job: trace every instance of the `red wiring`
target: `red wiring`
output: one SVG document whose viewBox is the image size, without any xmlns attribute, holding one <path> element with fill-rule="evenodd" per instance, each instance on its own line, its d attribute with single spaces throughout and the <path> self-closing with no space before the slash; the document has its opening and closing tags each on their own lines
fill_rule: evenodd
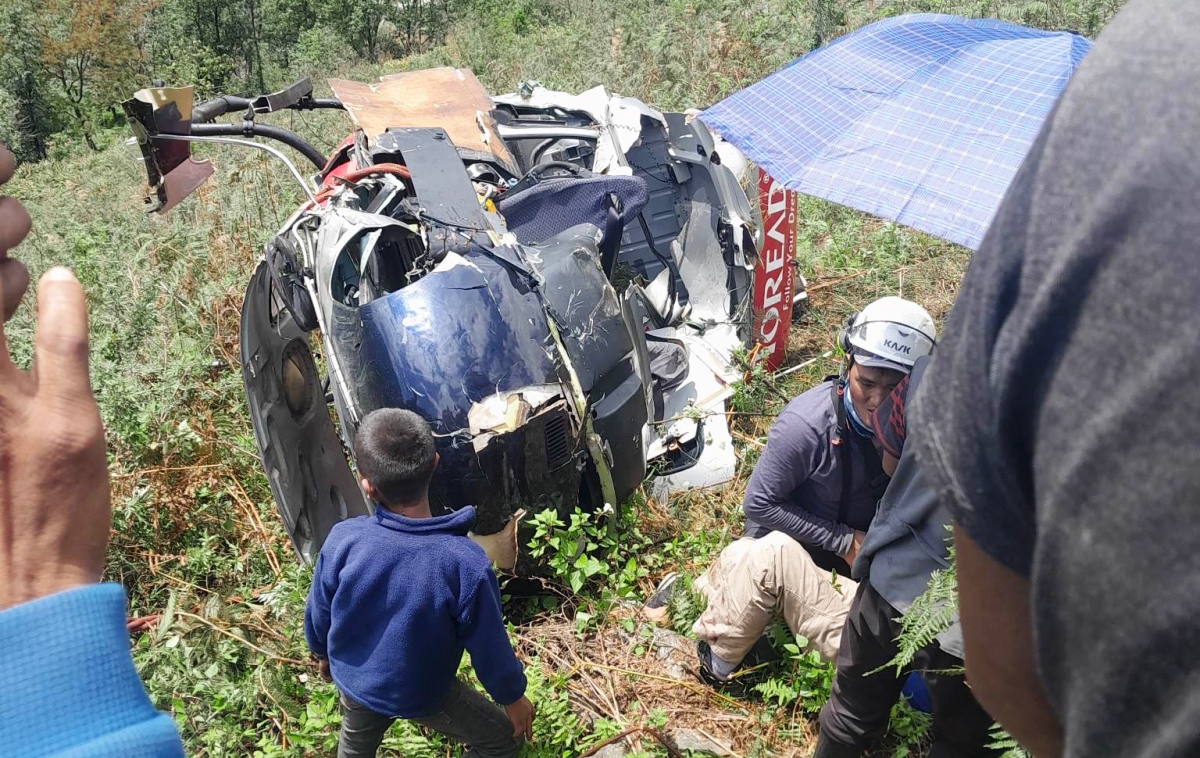
<svg viewBox="0 0 1200 758">
<path fill-rule="evenodd" d="M 399 176 L 411 181 L 411 173 L 407 167 L 396 164 L 378 164 L 350 171 L 346 174 L 339 177 L 348 182 L 355 182 L 374 174 L 389 174 Z"/>
<path fill-rule="evenodd" d="M 349 171 L 344 174 L 330 176 L 330 178 L 343 181 L 347 183 L 355 183 L 369 176 L 383 174 L 398 176 L 411 182 L 411 173 L 407 167 L 396 164 L 379 164 Z M 331 195 L 335 187 L 331 185 L 320 190 L 315 196 L 317 203 L 321 203 Z"/>
</svg>

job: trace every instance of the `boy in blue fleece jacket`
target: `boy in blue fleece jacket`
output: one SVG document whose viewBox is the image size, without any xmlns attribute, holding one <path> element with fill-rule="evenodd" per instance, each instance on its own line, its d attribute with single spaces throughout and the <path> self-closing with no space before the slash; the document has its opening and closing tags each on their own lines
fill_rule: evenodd
<svg viewBox="0 0 1200 758">
<path fill-rule="evenodd" d="M 525 695 L 526 679 L 509 641 L 502 617 L 499 585 L 483 550 L 465 536 L 476 520 L 473 506 L 432 518 L 427 492 L 438 459 L 430 426 L 413 412 L 399 409 L 379 409 L 363 418 L 355 440 L 355 456 L 365 494 L 377 505 L 374 515 L 349 519 L 334 526 L 320 551 L 306 608 L 305 631 L 309 648 L 319 660 L 322 675 L 333 679 L 341 694 L 343 717 L 338 758 L 374 757 L 387 729 L 397 717 L 414 721 L 470 745 L 463 758 L 513 758 L 531 735 L 534 708 Z M 500 708 L 455 676 L 465 648 L 479 679 Z"/>
</svg>

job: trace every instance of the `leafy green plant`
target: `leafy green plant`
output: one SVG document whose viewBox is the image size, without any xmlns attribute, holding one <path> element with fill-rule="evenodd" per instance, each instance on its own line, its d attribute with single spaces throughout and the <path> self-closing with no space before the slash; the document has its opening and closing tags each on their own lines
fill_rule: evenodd
<svg viewBox="0 0 1200 758">
<path fill-rule="evenodd" d="M 777 618 L 768 630 L 772 645 L 783 657 L 783 665 L 775 669 L 770 677 L 754 686 L 754 690 L 763 697 L 764 701 L 775 708 L 784 708 L 798 702 L 801 711 L 816 715 L 827 700 L 832 684 L 835 668 L 834 663 L 823 660 L 816 650 L 806 650 L 808 643 L 807 639 L 794 637 L 783 620 Z"/>
<path fill-rule="evenodd" d="M 888 665 L 901 669 L 909 664 L 920 650 L 933 643 L 937 636 L 948 629 L 957 619 L 958 602 L 955 551 L 952 543 L 949 552 L 950 567 L 933 572 L 926 590 L 915 601 L 901 618 L 901 632 L 898 638 L 899 650 L 896 656 Z M 993 741 L 991 747 L 1002 752 L 1003 758 L 1028 758 L 1028 753 L 998 725 L 994 725 L 992 732 Z"/>
<path fill-rule="evenodd" d="M 677 581 L 677 586 L 673 593 L 669 602 L 668 608 L 672 626 L 677 633 L 686 635 L 690 634 L 692 626 L 706 608 L 706 598 L 694 588 L 694 581 L 691 576 L 683 575 Z"/>
<path fill-rule="evenodd" d="M 1031 754 L 1027 751 L 1014 739 L 998 725 L 994 725 L 990 733 L 992 741 L 988 746 L 994 750 L 1000 751 L 1000 758 L 1031 758 Z"/>
<path fill-rule="evenodd" d="M 741 367 L 744 372 L 743 378 L 732 385 L 733 392 L 730 404 L 731 408 L 740 412 L 752 412 L 761 408 L 768 403 L 771 397 L 770 385 L 771 379 L 764 361 L 756 358 L 752 360 L 750 352 L 741 347 L 734 351 L 733 358 L 734 365 Z"/>
<path fill-rule="evenodd" d="M 649 543 L 638 526 L 632 505 L 627 503 L 622 509 L 616 527 L 605 518 L 576 509 L 565 522 L 556 510 L 548 509 L 533 515 L 534 534 L 528 545 L 530 556 L 543 564 L 552 576 L 564 582 L 577 595 L 587 586 L 603 587 L 607 594 L 620 598 L 631 597 L 639 591 L 638 581 L 649 574 L 648 569 L 639 563 L 638 552 Z"/>
<path fill-rule="evenodd" d="M 901 631 L 898 638 L 899 648 L 897 654 L 889 664 L 899 670 L 911 663 L 918 652 L 934 642 L 938 635 L 950 628 L 957 618 L 957 579 L 954 567 L 954 551 L 952 546 L 950 552 L 951 567 L 932 572 L 927 588 L 901 617 Z"/>
</svg>

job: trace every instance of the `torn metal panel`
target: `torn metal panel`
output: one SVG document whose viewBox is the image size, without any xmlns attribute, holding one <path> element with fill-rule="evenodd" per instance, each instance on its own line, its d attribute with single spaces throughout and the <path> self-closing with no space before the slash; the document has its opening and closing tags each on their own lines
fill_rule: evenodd
<svg viewBox="0 0 1200 758">
<path fill-rule="evenodd" d="M 692 438 L 698 433 L 705 438 L 696 463 L 676 473 L 653 477 L 648 483 L 648 491 L 659 502 L 668 502 L 672 494 L 692 489 L 709 489 L 725 487 L 732 482 L 736 474 L 737 454 L 722 403 L 719 409 L 701 416 L 700 420 L 690 422 L 698 427 L 692 431 Z"/>
<path fill-rule="evenodd" d="M 473 404 L 468 412 L 469 432 L 470 438 L 477 452 L 487 447 L 495 436 L 512 432 L 527 424 L 531 417 L 541 412 L 552 403 L 563 403 L 563 394 L 561 388 L 553 385 L 540 385 L 492 395 Z M 566 460 L 551 460 L 551 466 L 562 465 Z M 562 455 L 563 450 L 555 450 L 555 456 Z"/>
<path fill-rule="evenodd" d="M 455 148 L 447 138 L 449 132 L 440 128 L 428 129 L 397 128 L 393 127 L 376 136 L 371 149 L 373 160 L 379 163 L 397 162 L 401 156 L 412 177 L 413 188 L 420 200 L 423 212 L 442 222 L 481 231 L 486 229 L 481 206 Z"/>
<path fill-rule="evenodd" d="M 687 347 L 689 366 L 686 380 L 664 395 L 663 422 L 656 426 L 657 435 L 646 453 L 650 461 L 672 459 L 687 466 L 681 471 L 652 479 L 651 488 L 660 500 L 667 494 L 693 488 L 712 488 L 728 484 L 734 477 L 737 460 L 726 418 L 726 403 L 739 376 L 732 364 L 731 351 L 741 343 L 732 327 L 726 325 L 701 336 L 687 328 L 654 330 L 648 333 L 652 337 L 675 339 Z M 704 439 L 697 442 L 696 435 L 702 435 Z"/>
<path fill-rule="evenodd" d="M 568 356 L 578 374 L 584 392 L 605 391 L 605 378 L 611 375 L 612 369 L 626 360 L 633 350 L 633 339 L 623 321 L 617 296 L 600 269 L 594 241 L 580 233 L 590 227 L 568 231 L 539 247 L 542 263 L 538 268 L 545 280 L 543 295 L 550 313 L 557 322 L 564 337 Z"/>
<path fill-rule="evenodd" d="M 343 281 L 347 249 L 365 235 L 373 231 L 391 227 L 413 231 L 410 223 L 379 214 L 368 213 L 348 208 L 331 207 L 319 214 L 320 224 L 316 232 L 316 253 L 314 269 L 318 290 L 326 294 L 319 298 L 319 307 L 327 324 L 332 322 L 334 305 L 340 298 L 333 293 L 335 281 Z"/>
<path fill-rule="evenodd" d="M 142 155 L 152 196 L 146 198 L 148 212 L 166 212 L 190 195 L 213 174 L 214 169 L 210 161 L 197 161 L 191 158 L 187 142 L 153 139 L 160 134 L 185 135 L 190 131 L 194 92 L 191 86 L 180 88 L 149 88 L 140 90 L 122 106 Z"/>
<path fill-rule="evenodd" d="M 577 95 L 550 90 L 535 82 L 522 83 L 519 93 L 495 96 L 493 102 L 534 109 L 557 109 L 586 113 L 600 128 L 601 132 L 597 141 L 595 159 L 591 169 L 597 173 L 629 174 L 633 172 L 623 158 L 641 136 L 643 116 L 665 125 L 664 115 L 637 99 L 612 96 L 600 85 Z M 506 139 L 518 139 L 518 127 L 513 127 Z M 521 128 L 537 129 L 536 124 Z"/>
<path fill-rule="evenodd" d="M 506 432 L 489 434 L 485 444 L 477 448 L 470 439 L 438 437 L 438 449 L 443 461 L 432 483 L 431 498 L 439 508 L 448 508 L 471 504 L 477 508 L 476 531 L 480 534 L 491 534 L 501 529 L 515 510 L 522 507 L 537 511 L 553 509 L 561 513 L 569 512 L 577 505 L 582 483 L 582 458 L 584 447 L 565 401 L 560 400 L 548 404 L 529 416 L 523 424 Z"/>
<path fill-rule="evenodd" d="M 240 332 L 242 371 L 254 433 L 262 454 L 262 461 L 283 523 L 301 559 L 311 564 L 333 525 L 343 519 L 369 512 L 329 417 L 319 375 L 304 332 L 296 327 L 271 290 L 271 278 L 265 264 L 260 263 L 252 276 L 243 307 Z"/>
</svg>

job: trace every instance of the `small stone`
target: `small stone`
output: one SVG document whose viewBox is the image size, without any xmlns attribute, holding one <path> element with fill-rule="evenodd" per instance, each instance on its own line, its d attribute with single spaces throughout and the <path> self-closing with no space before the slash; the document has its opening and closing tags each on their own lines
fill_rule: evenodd
<svg viewBox="0 0 1200 758">
<path fill-rule="evenodd" d="M 695 643 L 680 635 L 668 629 L 656 628 L 652 638 L 652 644 L 659 658 L 665 659 L 675 653 L 684 652 L 695 647 Z"/>
<path fill-rule="evenodd" d="M 689 681 L 695 678 L 694 671 L 696 664 L 696 642 L 667 629 L 656 628 L 650 644 L 664 672 L 668 677 L 678 681 Z"/>
<path fill-rule="evenodd" d="M 595 754 L 595 758 L 622 758 L 629 754 L 622 743 L 618 742 L 604 747 Z"/>
<path fill-rule="evenodd" d="M 695 731 L 684 729 L 668 731 L 665 736 L 675 749 L 682 751 L 690 751 L 718 756 L 723 758 L 733 755 L 730 750 L 706 736 Z"/>
</svg>

